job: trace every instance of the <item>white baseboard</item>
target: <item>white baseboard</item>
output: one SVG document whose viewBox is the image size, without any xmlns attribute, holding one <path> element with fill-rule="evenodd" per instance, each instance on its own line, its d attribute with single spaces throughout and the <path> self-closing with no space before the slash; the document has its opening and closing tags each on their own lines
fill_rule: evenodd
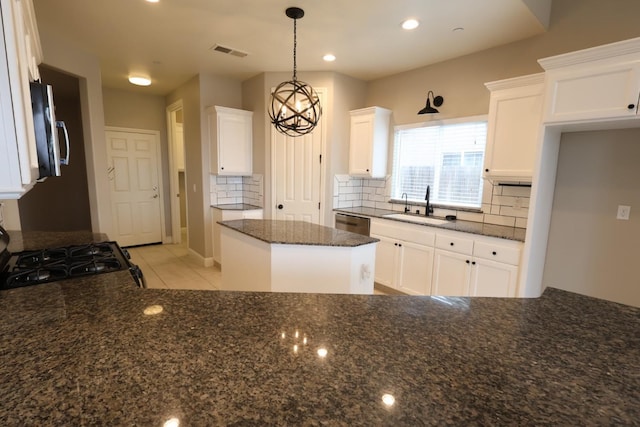
<svg viewBox="0 0 640 427">
<path fill-rule="evenodd" d="M 197 262 L 205 267 L 211 267 L 215 264 L 214 263 L 213 257 L 210 257 L 206 258 L 201 256 L 200 254 L 189 248 L 189 256 L 195 259 Z"/>
</svg>

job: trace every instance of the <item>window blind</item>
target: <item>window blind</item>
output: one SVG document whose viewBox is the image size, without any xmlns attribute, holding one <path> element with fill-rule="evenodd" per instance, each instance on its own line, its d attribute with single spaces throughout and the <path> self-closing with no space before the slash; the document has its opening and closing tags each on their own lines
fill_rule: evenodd
<svg viewBox="0 0 640 427">
<path fill-rule="evenodd" d="M 395 137 L 392 182 L 392 198 L 401 200 L 403 192 L 407 194 L 409 201 L 424 201 L 427 185 L 431 187 L 430 201 L 437 204 L 466 207 L 480 207 L 482 199 L 482 170 L 486 140 L 487 123 L 483 121 L 451 124 L 447 125 L 428 126 L 397 130 Z"/>
</svg>

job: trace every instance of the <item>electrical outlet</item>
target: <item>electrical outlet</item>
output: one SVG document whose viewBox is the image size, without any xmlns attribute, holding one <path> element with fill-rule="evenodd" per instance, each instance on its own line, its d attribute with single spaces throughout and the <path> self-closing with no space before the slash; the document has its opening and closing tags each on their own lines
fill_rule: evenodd
<svg viewBox="0 0 640 427">
<path fill-rule="evenodd" d="M 619 205 L 618 207 L 616 219 L 621 220 L 629 220 L 631 206 Z"/>
</svg>

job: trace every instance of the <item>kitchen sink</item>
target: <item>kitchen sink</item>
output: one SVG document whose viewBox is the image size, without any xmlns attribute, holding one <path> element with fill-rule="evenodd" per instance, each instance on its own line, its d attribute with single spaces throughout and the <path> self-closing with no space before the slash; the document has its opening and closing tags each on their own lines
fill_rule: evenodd
<svg viewBox="0 0 640 427">
<path fill-rule="evenodd" d="M 424 224 L 439 225 L 449 223 L 450 221 L 443 219 L 436 218 L 432 217 L 421 216 L 401 213 L 391 214 L 383 215 L 383 218 L 387 218 L 400 220 L 415 223 Z"/>
</svg>

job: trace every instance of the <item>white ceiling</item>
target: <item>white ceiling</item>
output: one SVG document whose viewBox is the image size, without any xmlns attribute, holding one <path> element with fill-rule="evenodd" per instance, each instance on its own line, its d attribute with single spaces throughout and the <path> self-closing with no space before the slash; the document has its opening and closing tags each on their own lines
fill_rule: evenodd
<svg viewBox="0 0 640 427">
<path fill-rule="evenodd" d="M 371 80 L 526 38 L 542 33 L 548 20 L 548 7 L 532 12 L 527 5 L 531 0 L 188 0 L 161 0 L 157 3 L 149 3 L 144 0 L 33 0 L 42 38 L 51 35 L 96 55 L 100 61 L 104 86 L 132 90 L 126 79 L 130 73 L 148 74 L 153 81 L 152 86 L 139 90 L 165 95 L 201 71 L 243 80 L 265 71 L 292 71 L 293 21 L 283 13 L 289 5 L 304 8 L 305 17 L 297 21 L 298 47 L 297 62 L 299 71 L 335 71 L 364 80 Z M 248 57 L 240 58 L 208 50 L 216 43 L 249 53 Z M 400 22 L 409 17 L 417 18 L 422 25 L 410 32 L 401 29 Z M 332 63 L 323 62 L 322 55 L 331 52 L 338 58 Z M 451 31 L 460 26 L 465 31 Z M 550 0 L 537 0 L 544 3 L 550 4 Z"/>
</svg>

